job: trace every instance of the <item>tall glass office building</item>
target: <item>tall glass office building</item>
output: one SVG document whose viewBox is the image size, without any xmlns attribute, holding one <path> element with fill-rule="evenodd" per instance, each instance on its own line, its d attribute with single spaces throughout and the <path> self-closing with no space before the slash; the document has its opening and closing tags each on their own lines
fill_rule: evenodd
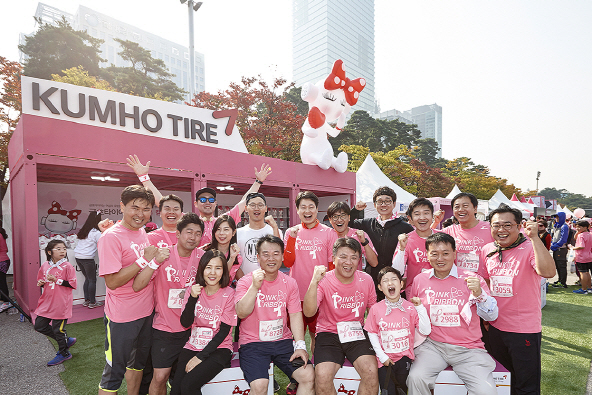
<svg viewBox="0 0 592 395">
<path fill-rule="evenodd" d="M 315 83 L 327 77 L 331 70 L 335 60 L 340 59 L 344 61 L 347 77 L 351 79 L 362 77 L 366 79 L 366 85 L 359 98 L 354 110 L 365 110 L 371 114 L 375 113 L 374 56 L 374 0 L 293 0 L 293 77 L 298 87 L 308 82 Z"/>
</svg>

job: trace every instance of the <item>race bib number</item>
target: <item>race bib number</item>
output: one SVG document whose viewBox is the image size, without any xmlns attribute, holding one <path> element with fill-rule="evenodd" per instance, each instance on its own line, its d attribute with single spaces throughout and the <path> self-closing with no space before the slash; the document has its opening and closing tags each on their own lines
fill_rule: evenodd
<svg viewBox="0 0 592 395">
<path fill-rule="evenodd" d="M 169 289 L 168 302 L 167 304 L 169 308 L 174 309 L 180 309 L 182 306 L 183 299 L 180 294 L 185 290 L 183 289 Z"/>
<path fill-rule="evenodd" d="M 209 328 L 199 327 L 192 327 L 191 335 L 188 342 L 192 345 L 198 350 L 202 350 L 209 343 L 213 337 L 213 329 Z"/>
<path fill-rule="evenodd" d="M 409 350 L 409 331 L 406 329 L 397 330 L 383 331 L 380 332 L 382 346 L 385 353 L 400 353 Z"/>
<path fill-rule="evenodd" d="M 474 272 L 477 272 L 479 267 L 479 257 L 475 250 L 467 253 L 457 253 L 457 267 Z"/>
<path fill-rule="evenodd" d="M 436 326 L 445 327 L 460 327 L 460 319 L 459 310 L 457 305 L 430 305 L 430 317 L 432 325 Z"/>
<path fill-rule="evenodd" d="M 513 297 L 513 276 L 491 276 L 490 281 L 490 288 L 492 296 L 503 297 Z"/>
<path fill-rule="evenodd" d="M 264 321 L 260 321 L 259 328 L 259 337 L 260 341 L 275 341 L 281 339 L 283 336 L 283 318 L 278 318 L 280 319 Z"/>
<path fill-rule="evenodd" d="M 357 321 L 353 321 L 351 322 L 338 322 L 337 325 L 338 335 L 341 343 L 345 343 L 355 341 L 364 340 L 365 338 L 361 323 Z"/>
</svg>

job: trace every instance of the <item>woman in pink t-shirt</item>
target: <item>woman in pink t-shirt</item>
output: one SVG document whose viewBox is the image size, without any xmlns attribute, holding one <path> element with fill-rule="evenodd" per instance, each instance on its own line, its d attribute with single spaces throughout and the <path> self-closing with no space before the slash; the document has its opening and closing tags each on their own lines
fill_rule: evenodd
<svg viewBox="0 0 592 395">
<path fill-rule="evenodd" d="M 200 261 L 194 284 L 185 291 L 184 306 L 180 321 L 185 328 L 191 328 L 191 335 L 179 356 L 177 369 L 171 391 L 171 395 L 201 394 L 201 387 L 210 381 L 225 368 L 230 367 L 233 348 L 231 330 L 236 324 L 236 314 L 234 304 L 234 290 L 228 286 L 230 282 L 230 276 L 225 255 L 219 250 L 210 250 L 203 255 Z"/>
<path fill-rule="evenodd" d="M 242 259 L 239 253 L 239 248 L 237 244 L 236 228 L 236 223 L 232 217 L 226 214 L 217 218 L 213 226 L 212 233 L 213 237 L 212 242 L 201 247 L 199 247 L 205 251 L 214 250 L 218 250 L 225 256 L 230 276 L 230 282 L 233 282 L 242 264 Z"/>
<path fill-rule="evenodd" d="M 58 344 L 59 349 L 56 357 L 47 363 L 48 367 L 60 364 L 73 357 L 68 349 L 76 342 L 76 338 L 68 337 L 65 330 L 65 324 L 72 315 L 73 291 L 76 287 L 76 276 L 74 267 L 67 260 L 67 247 L 63 241 L 53 239 L 46 245 L 45 251 L 48 261 L 42 264 L 37 274 L 37 286 L 42 287 L 43 291 L 35 311 L 36 317 L 34 326 L 35 330 L 55 340 Z"/>
</svg>

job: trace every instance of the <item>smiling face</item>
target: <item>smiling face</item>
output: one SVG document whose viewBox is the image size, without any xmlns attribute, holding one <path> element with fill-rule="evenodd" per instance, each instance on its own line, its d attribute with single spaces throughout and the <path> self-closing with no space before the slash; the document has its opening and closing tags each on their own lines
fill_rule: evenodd
<svg viewBox="0 0 592 395">
<path fill-rule="evenodd" d="M 259 222 L 264 221 L 265 215 L 267 211 L 267 207 L 265 201 L 260 197 L 251 198 L 246 206 L 246 211 L 249 217 L 249 222 Z"/>
<path fill-rule="evenodd" d="M 502 247 L 507 247 L 514 243 L 519 237 L 521 224 L 516 223 L 515 216 L 511 213 L 508 212 L 504 213 L 498 213 L 493 216 L 491 220 L 491 231 L 493 239 Z"/>
<path fill-rule="evenodd" d="M 450 244 L 442 242 L 440 243 L 431 243 L 427 251 L 428 259 L 431 265 L 434 269 L 435 276 L 439 278 L 444 278 L 448 276 L 456 258 L 456 253 Z"/>
<path fill-rule="evenodd" d="M 374 202 L 374 206 L 381 217 L 389 217 L 392 215 L 395 205 L 395 203 L 390 195 L 379 195 Z"/>
<path fill-rule="evenodd" d="M 431 209 L 427 206 L 416 206 L 413 210 L 409 219 L 410 224 L 414 226 L 417 230 L 422 231 L 426 231 L 430 229 L 432 222 L 433 217 L 433 213 Z"/>
<path fill-rule="evenodd" d="M 359 253 L 355 251 L 348 247 L 340 247 L 335 255 L 334 254 L 333 262 L 335 266 L 336 275 L 340 281 L 349 280 L 353 277 L 357 269 L 360 257 Z"/>
<path fill-rule="evenodd" d="M 276 274 L 280 268 L 282 264 L 283 255 L 281 249 L 279 245 L 275 243 L 271 243 L 266 241 L 262 243 L 257 254 L 257 258 L 260 266 L 267 274 L 272 275 Z"/>
<path fill-rule="evenodd" d="M 236 232 L 237 231 L 232 229 L 228 222 L 222 222 L 219 227 L 216 231 L 215 233 L 215 237 L 218 242 L 219 247 L 222 245 L 228 245 Z"/>
<path fill-rule="evenodd" d="M 400 280 L 396 274 L 391 272 L 388 272 L 383 276 L 381 280 L 378 284 L 378 288 L 385 296 L 389 301 L 394 302 L 399 300 L 402 285 Z"/>
<path fill-rule="evenodd" d="M 461 225 L 465 224 L 469 224 L 476 220 L 477 207 L 473 206 L 473 205 L 469 197 L 465 196 L 462 196 L 454 202 L 453 211 L 455 217 Z"/>
<path fill-rule="evenodd" d="M 142 228 L 150 219 L 152 211 L 152 204 L 144 199 L 133 199 L 125 205 L 121 201 L 120 206 L 123 216 L 122 225 L 129 229 L 136 230 Z"/>
<path fill-rule="evenodd" d="M 342 209 L 333 214 L 329 219 L 330 222 L 333 228 L 337 233 L 341 234 L 345 233 L 348 229 L 348 224 L 350 219 L 350 215 L 346 214 Z"/>
<path fill-rule="evenodd" d="M 204 269 L 204 279 L 206 286 L 219 286 L 224 272 L 223 265 L 223 261 L 219 257 L 215 257 L 209 261 Z"/>
<path fill-rule="evenodd" d="M 214 196 L 210 192 L 201 193 L 195 203 L 195 206 L 198 210 L 201 215 L 209 218 L 209 217 L 213 216 L 217 203 Z M 202 198 L 206 198 L 206 202 L 201 202 Z M 213 198 L 215 202 L 209 202 Z"/>
<path fill-rule="evenodd" d="M 178 220 L 182 217 L 182 212 L 180 203 L 174 200 L 166 200 L 162 205 L 162 209 L 159 213 L 163 223 L 163 227 L 171 230 L 175 228 Z"/>
<path fill-rule="evenodd" d="M 302 199 L 299 204 L 297 208 L 297 212 L 302 223 L 308 227 L 309 225 L 313 225 L 317 219 L 318 209 L 314 201 L 310 199 Z"/>
<path fill-rule="evenodd" d="M 197 247 L 198 247 L 202 237 L 202 228 L 197 224 L 191 223 L 185 226 L 181 232 L 177 231 L 177 241 L 178 247 L 182 248 L 187 252 L 193 251 Z"/>
</svg>

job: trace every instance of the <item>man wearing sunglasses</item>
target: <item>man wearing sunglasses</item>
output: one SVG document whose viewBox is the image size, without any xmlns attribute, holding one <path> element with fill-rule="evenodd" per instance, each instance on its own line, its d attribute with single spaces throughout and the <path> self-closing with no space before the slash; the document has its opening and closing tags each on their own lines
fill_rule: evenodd
<svg viewBox="0 0 592 395">
<path fill-rule="evenodd" d="M 204 229 L 201 241 L 200 246 L 210 243 L 212 240 L 212 230 L 217 217 L 214 216 L 217 205 L 216 192 L 213 188 L 206 187 L 196 191 L 196 200 L 194 204 L 198 211 L 201 219 L 204 223 Z M 241 221 L 241 216 L 245 209 L 246 199 L 247 195 L 258 192 L 260 187 L 271 172 L 271 167 L 263 163 L 260 170 L 255 169 L 255 174 L 256 180 L 240 201 L 227 214 L 233 218 L 237 224 Z M 148 175 L 149 172 L 150 160 L 143 166 L 137 155 L 131 155 L 127 158 L 128 166 L 132 168 L 142 183 L 144 187 L 152 191 L 158 203 L 163 196 L 154 185 Z"/>
</svg>

